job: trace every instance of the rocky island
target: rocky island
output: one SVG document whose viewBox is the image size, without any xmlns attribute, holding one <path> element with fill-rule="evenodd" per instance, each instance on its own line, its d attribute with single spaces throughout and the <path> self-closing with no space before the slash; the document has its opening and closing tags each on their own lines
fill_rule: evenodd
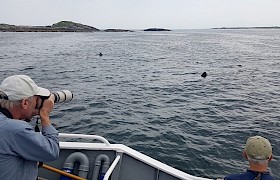
<svg viewBox="0 0 280 180">
<path fill-rule="evenodd" d="M 150 28 L 148 29 L 143 30 L 146 31 L 170 31 L 172 30 L 160 28 Z"/>
<path fill-rule="evenodd" d="M 132 32 L 134 31 L 122 29 L 107 29 L 103 31 L 108 32 Z"/>
<path fill-rule="evenodd" d="M 20 26 L 5 24 L 0 24 L 0 32 L 97 32 L 102 31 L 94 27 L 77 23 L 70 21 L 61 21 L 59 22 L 54 24 L 50 26 Z M 103 31 L 108 32 L 131 32 L 133 31 L 121 29 L 108 29 Z"/>
</svg>

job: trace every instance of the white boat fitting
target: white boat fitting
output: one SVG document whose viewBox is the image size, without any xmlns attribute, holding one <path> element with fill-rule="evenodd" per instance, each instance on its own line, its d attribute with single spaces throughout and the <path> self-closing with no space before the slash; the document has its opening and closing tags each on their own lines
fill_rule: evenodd
<svg viewBox="0 0 280 180">
<path fill-rule="evenodd" d="M 181 180 L 207 180 L 208 178 L 194 176 L 174 168 L 137 151 L 122 144 L 111 144 L 103 137 L 95 135 L 75 134 L 71 134 L 59 133 L 60 143 L 60 157 L 56 161 L 45 163 L 42 168 L 39 169 L 39 176 L 42 179 L 59 180 L 77 179 L 102 180 Z M 72 141 L 75 139 L 82 139 L 97 140 L 102 142 L 86 143 L 88 142 L 71 142 L 63 141 L 60 139 L 67 139 Z M 75 175 L 71 177 L 70 173 Z"/>
</svg>

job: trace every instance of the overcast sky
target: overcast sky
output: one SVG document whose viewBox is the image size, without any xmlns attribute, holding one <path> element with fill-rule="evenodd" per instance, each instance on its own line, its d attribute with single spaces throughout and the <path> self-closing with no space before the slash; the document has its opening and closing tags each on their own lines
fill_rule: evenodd
<svg viewBox="0 0 280 180">
<path fill-rule="evenodd" d="M 101 29 L 115 28 L 130 29 L 142 29 L 154 27 L 174 29 L 194 29 L 220 27 L 262 26 L 280 26 L 280 0 L 0 0 L 0 23 L 19 25 L 51 25 L 62 20 L 67 20 L 92 26 Z"/>
</svg>

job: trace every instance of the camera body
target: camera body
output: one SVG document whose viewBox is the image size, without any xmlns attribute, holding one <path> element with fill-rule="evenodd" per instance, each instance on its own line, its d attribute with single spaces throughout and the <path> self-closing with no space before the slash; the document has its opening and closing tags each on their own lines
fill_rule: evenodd
<svg viewBox="0 0 280 180">
<path fill-rule="evenodd" d="M 73 99 L 73 93 L 71 91 L 67 90 L 61 90 L 63 91 L 59 91 L 51 93 L 54 99 L 54 102 L 57 103 L 69 102 L 70 101 Z"/>
</svg>

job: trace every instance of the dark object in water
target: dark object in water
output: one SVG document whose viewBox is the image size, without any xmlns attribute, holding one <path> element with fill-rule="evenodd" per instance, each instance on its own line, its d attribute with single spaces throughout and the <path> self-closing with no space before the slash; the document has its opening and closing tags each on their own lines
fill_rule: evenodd
<svg viewBox="0 0 280 180">
<path fill-rule="evenodd" d="M 208 73 L 204 72 L 200 75 L 205 78 L 207 75 L 207 74 Z"/>
<path fill-rule="evenodd" d="M 100 52 L 99 55 L 100 56 L 104 55 Z"/>
</svg>

